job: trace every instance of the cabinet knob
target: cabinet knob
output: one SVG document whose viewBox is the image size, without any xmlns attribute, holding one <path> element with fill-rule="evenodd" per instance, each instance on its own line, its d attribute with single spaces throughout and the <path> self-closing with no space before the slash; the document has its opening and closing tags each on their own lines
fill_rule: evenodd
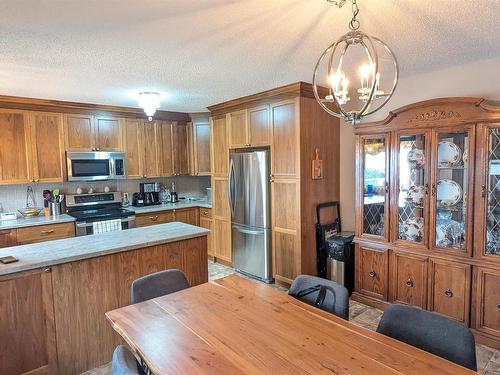
<svg viewBox="0 0 500 375">
<path fill-rule="evenodd" d="M 406 286 L 410 288 L 414 286 L 413 280 L 410 278 L 409 277 L 406 281 Z"/>
<path fill-rule="evenodd" d="M 100 151 L 100 148 L 96 148 L 97 151 Z"/>
<path fill-rule="evenodd" d="M 444 292 L 445 296 L 449 298 L 452 298 L 453 296 L 453 291 L 452 293 L 451 289 L 447 288 Z"/>
<path fill-rule="evenodd" d="M 374 271 L 370 271 L 369 274 L 369 276 L 373 278 L 374 276 L 375 278 L 376 274 Z"/>
<path fill-rule="evenodd" d="M 47 267 L 43 269 L 43 272 L 48 273 L 52 272 L 51 271 L 51 267 Z"/>
</svg>

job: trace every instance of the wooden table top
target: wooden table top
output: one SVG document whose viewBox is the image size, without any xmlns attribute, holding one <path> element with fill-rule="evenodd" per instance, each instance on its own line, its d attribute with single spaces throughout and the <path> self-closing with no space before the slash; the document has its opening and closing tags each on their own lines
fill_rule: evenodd
<svg viewBox="0 0 500 375">
<path fill-rule="evenodd" d="M 154 374 L 369 374 L 473 374 L 474 372 L 431 354 L 355 325 L 335 316 L 305 304 L 267 285 L 234 275 L 169 295 L 111 311 L 105 314 L 113 327 L 148 365 Z"/>
</svg>

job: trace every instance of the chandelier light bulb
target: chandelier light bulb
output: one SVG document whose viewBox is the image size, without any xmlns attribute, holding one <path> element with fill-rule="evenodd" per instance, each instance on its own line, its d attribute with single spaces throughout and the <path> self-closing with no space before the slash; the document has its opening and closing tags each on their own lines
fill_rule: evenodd
<svg viewBox="0 0 500 375">
<path fill-rule="evenodd" d="M 156 110 L 160 108 L 160 94 L 156 92 L 140 92 L 139 95 L 139 105 L 144 111 L 147 116 L 149 121 L 152 121 L 154 115 Z"/>
</svg>

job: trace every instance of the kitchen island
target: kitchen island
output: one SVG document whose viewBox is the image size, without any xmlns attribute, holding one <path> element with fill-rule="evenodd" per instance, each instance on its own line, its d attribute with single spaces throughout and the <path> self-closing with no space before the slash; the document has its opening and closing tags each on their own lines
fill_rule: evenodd
<svg viewBox="0 0 500 375">
<path fill-rule="evenodd" d="M 175 268 L 183 270 L 192 286 L 206 282 L 208 277 L 206 229 L 178 222 L 114 232 L 0 249 L 0 257 L 11 255 L 18 258 L 18 262 L 0 266 L 0 336 L 0 374 L 79 374 L 111 361 L 112 349 L 122 341 L 106 322 L 105 312 L 130 304 L 130 288 L 132 281 L 141 276 L 164 269 Z"/>
</svg>

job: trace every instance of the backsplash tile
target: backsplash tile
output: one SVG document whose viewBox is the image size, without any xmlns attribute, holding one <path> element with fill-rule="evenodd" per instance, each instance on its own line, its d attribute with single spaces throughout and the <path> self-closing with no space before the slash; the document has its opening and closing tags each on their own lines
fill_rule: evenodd
<svg viewBox="0 0 500 375">
<path fill-rule="evenodd" d="M 32 185 L 36 200 L 36 204 L 39 208 L 43 206 L 43 201 L 42 194 L 43 190 L 51 190 L 55 188 L 59 188 L 62 194 L 75 194 L 78 187 L 82 188 L 85 193 L 91 186 L 95 192 L 103 192 L 106 185 L 113 191 L 128 192 L 131 198 L 132 193 L 139 191 L 139 183 L 144 182 L 158 182 L 170 189 L 173 181 L 180 197 L 203 198 L 206 194 L 206 188 L 210 186 L 210 176 L 199 177 L 187 176 L 178 176 L 176 177 L 136 180 L 122 180 L 99 182 L 72 182 L 41 184 L 5 185 L 0 185 L 0 211 L 16 211 L 26 205 L 26 188 Z"/>
</svg>

